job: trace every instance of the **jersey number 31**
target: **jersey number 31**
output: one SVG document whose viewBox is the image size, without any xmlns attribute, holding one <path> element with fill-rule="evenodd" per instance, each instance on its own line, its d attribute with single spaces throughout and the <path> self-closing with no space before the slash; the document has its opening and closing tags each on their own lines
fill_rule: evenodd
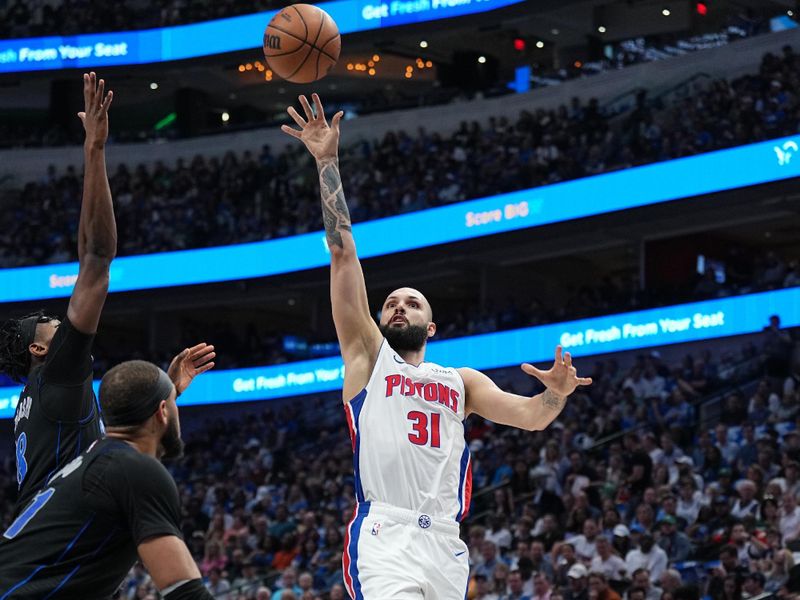
<svg viewBox="0 0 800 600">
<path fill-rule="evenodd" d="M 426 413 L 419 411 L 410 411 L 406 417 L 412 422 L 413 432 L 408 434 L 409 441 L 414 444 L 424 446 L 430 442 L 430 447 L 436 448 L 440 448 L 440 419 L 441 415 L 438 413 L 430 413 L 430 419 Z"/>
</svg>

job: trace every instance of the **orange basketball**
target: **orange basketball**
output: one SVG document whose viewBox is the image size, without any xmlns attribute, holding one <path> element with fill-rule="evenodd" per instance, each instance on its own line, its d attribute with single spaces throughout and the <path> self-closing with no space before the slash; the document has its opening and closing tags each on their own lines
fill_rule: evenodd
<svg viewBox="0 0 800 600">
<path fill-rule="evenodd" d="M 341 40 L 337 25 L 325 11 L 315 6 L 307 4 L 293 4 L 279 11 L 266 27 L 263 38 L 263 51 L 270 68 L 276 75 L 288 81 L 296 83 L 309 83 L 323 78 L 337 62 L 341 48 Z"/>
</svg>

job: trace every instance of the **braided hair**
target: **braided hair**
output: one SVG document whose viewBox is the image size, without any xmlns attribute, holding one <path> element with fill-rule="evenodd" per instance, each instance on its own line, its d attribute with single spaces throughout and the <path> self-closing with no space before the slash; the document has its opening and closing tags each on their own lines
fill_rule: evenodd
<svg viewBox="0 0 800 600">
<path fill-rule="evenodd" d="M 0 373 L 4 374 L 16 382 L 24 384 L 31 367 L 31 355 L 28 348 L 35 335 L 36 325 L 45 317 L 43 311 L 39 311 L 18 319 L 9 319 L 0 328 Z"/>
</svg>

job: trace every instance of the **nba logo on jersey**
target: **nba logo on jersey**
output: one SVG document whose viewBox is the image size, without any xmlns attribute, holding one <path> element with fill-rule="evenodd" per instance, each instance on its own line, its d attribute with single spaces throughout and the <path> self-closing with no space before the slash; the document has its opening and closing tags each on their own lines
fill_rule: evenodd
<svg viewBox="0 0 800 600">
<path fill-rule="evenodd" d="M 380 532 L 381 524 L 380 522 L 375 522 L 372 528 L 371 533 L 373 536 L 377 536 Z"/>
</svg>

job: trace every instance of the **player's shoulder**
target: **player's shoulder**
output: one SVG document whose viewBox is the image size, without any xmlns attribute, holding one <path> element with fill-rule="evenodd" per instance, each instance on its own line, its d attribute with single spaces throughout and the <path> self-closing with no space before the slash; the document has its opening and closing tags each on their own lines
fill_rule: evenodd
<svg viewBox="0 0 800 600">
<path fill-rule="evenodd" d="M 108 457 L 109 462 L 113 463 L 115 471 L 130 481 L 140 483 L 144 481 L 162 481 L 166 478 L 172 481 L 171 476 L 162 463 L 155 458 L 139 451 L 123 441 L 106 438 L 98 450 Z"/>
</svg>

